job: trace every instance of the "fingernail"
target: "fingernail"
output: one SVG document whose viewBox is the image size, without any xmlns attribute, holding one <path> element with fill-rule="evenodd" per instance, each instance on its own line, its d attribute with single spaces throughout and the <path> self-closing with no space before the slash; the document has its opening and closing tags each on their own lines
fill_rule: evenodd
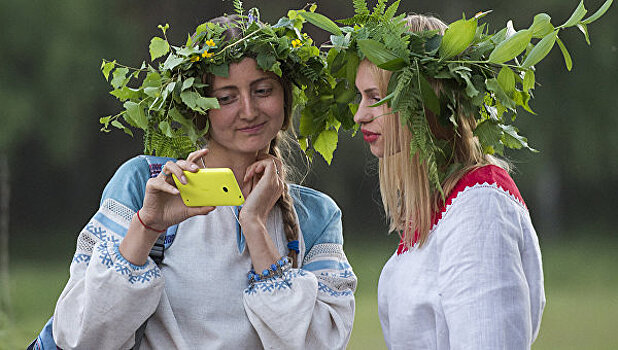
<svg viewBox="0 0 618 350">
<path fill-rule="evenodd" d="M 196 165 L 194 163 L 193 165 L 192 163 L 191 168 L 192 170 L 196 170 L 200 168 Z"/>
<path fill-rule="evenodd" d="M 180 179 L 182 183 L 186 185 L 187 183 L 187 179 L 183 174 Z"/>
</svg>

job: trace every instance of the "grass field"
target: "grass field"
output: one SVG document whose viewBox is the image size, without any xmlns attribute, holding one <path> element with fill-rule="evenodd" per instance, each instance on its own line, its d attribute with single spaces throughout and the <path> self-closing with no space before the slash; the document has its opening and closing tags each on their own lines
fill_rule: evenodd
<svg viewBox="0 0 618 350">
<path fill-rule="evenodd" d="M 539 337 L 532 349 L 618 349 L 618 272 L 618 241 L 601 242 L 548 244 L 543 244 L 543 254 L 546 284 L 547 303 Z M 24 349 L 52 313 L 55 301 L 68 277 L 68 267 L 65 263 L 54 260 L 46 262 L 26 259 L 13 262 L 11 272 L 12 313 L 9 318 L 0 316 L 0 350 Z M 385 349 L 378 318 L 376 296 L 377 281 L 382 265 L 390 256 L 394 243 L 383 237 L 381 242 L 354 242 L 349 238 L 346 244 L 346 253 L 359 278 L 355 324 L 348 349 Z"/>
</svg>

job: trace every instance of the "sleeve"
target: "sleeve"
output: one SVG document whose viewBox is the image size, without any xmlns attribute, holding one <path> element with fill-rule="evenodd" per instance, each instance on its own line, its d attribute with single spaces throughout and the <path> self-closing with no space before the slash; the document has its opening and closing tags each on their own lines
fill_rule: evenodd
<svg viewBox="0 0 618 350">
<path fill-rule="evenodd" d="M 540 264 L 540 252 L 537 247 L 533 257 L 524 252 L 534 251 L 525 246 L 529 240 L 524 236 L 535 233 L 524 228 L 529 217 L 525 208 L 507 193 L 491 187 L 468 189 L 457 197 L 442 221 L 443 226 L 439 238 L 439 285 L 441 301 L 448 329 L 450 349 L 530 349 L 539 325 L 534 323 L 540 306 L 534 301 L 545 296 L 534 295 L 542 292 L 542 268 Z"/>
<path fill-rule="evenodd" d="M 352 331 L 355 304 L 354 296 L 357 280 L 342 249 L 343 242 L 341 212 L 329 197 L 328 202 L 324 203 L 320 210 L 329 209 L 326 216 L 316 214 L 303 230 L 309 251 L 304 258 L 301 268 L 288 270 L 282 277 L 256 283 L 245 290 L 244 303 L 248 318 L 256 330 L 265 348 L 306 349 L 345 349 Z"/>
<path fill-rule="evenodd" d="M 133 158 L 119 168 L 106 187 L 100 208 L 78 236 L 76 250 L 71 263 L 69 280 L 60 296 L 55 309 L 53 321 L 53 332 L 55 341 L 61 349 L 125 349 L 133 346 L 135 330 L 155 311 L 162 293 L 163 281 L 159 267 L 149 258 L 144 266 L 136 266 L 124 259 L 118 250 L 119 243 L 125 235 L 134 213 L 141 205 L 145 183 L 150 175 L 145 159 Z"/>
</svg>

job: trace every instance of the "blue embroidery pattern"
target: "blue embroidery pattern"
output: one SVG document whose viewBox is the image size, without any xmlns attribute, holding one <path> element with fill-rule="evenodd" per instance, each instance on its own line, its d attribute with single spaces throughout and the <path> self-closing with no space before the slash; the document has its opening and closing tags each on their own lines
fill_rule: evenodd
<svg viewBox="0 0 618 350">
<path fill-rule="evenodd" d="M 84 229 L 99 239 L 102 243 L 97 246 L 97 253 L 101 263 L 108 269 L 113 267 L 115 271 L 124 276 L 127 276 L 128 281 L 132 284 L 149 282 L 154 279 L 161 277 L 161 271 L 156 265 L 149 262 L 144 266 L 136 266 L 124 259 L 118 250 L 120 239 L 113 234 L 108 232 L 101 226 L 97 227 L 92 220 Z M 84 263 L 89 264 L 91 259 L 91 255 L 80 253 L 75 254 L 72 261 L 75 263 Z M 143 269 L 142 273 L 136 274 L 134 273 Z"/>
<path fill-rule="evenodd" d="M 345 270 L 339 274 L 339 277 L 343 278 L 347 278 L 355 276 L 353 272 L 349 270 Z"/>
<path fill-rule="evenodd" d="M 93 222 L 90 222 L 86 227 L 85 229 L 101 240 L 105 240 L 107 236 L 105 235 L 106 231 L 101 227 L 95 227 Z"/>
<path fill-rule="evenodd" d="M 245 290 L 245 294 L 251 295 L 260 292 L 267 292 L 271 293 L 275 291 L 287 289 L 291 289 L 292 284 L 292 280 L 298 277 L 306 276 L 308 272 L 306 272 L 301 269 L 296 270 L 290 270 L 284 273 L 284 278 L 279 277 L 255 283 L 251 285 Z"/>
<path fill-rule="evenodd" d="M 84 263 L 89 263 L 91 256 L 87 254 L 75 254 L 72 261 L 75 263 L 86 262 Z"/>
<path fill-rule="evenodd" d="M 353 292 L 351 290 L 341 291 L 336 291 L 329 287 L 323 283 L 318 281 L 318 291 L 324 292 L 330 294 L 330 295 L 335 297 L 348 296 L 353 295 Z"/>
<path fill-rule="evenodd" d="M 350 270 L 345 270 L 341 272 L 331 272 L 333 273 L 325 272 L 321 272 L 320 275 L 323 276 L 329 277 L 344 278 L 348 278 L 355 277 L 354 273 Z"/>
<path fill-rule="evenodd" d="M 108 244 L 104 243 L 100 245 L 99 245 L 97 249 L 101 254 L 99 256 L 101 260 L 101 263 L 105 265 L 108 268 L 112 267 L 114 264 L 109 253 L 107 249 L 107 245 Z"/>
<path fill-rule="evenodd" d="M 176 235 L 175 233 L 171 235 L 165 237 L 164 244 L 167 245 L 171 244 L 174 240 Z"/>
</svg>

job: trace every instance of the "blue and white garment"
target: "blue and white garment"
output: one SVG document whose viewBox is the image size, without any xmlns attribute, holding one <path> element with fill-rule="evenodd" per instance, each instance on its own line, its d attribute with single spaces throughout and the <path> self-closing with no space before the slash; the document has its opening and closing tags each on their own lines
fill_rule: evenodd
<svg viewBox="0 0 618 350">
<path fill-rule="evenodd" d="M 169 229 L 167 233 L 165 258 L 159 268 L 150 258 L 144 266 L 135 266 L 122 257 L 117 249 L 136 211 L 142 206 L 146 181 L 150 178 L 152 164 L 163 163 L 168 159 L 140 155 L 122 165 L 105 188 L 99 210 L 79 235 L 68 282 L 57 303 L 53 319 L 53 338 L 61 349 L 130 349 L 134 344 L 135 330 L 148 319 L 140 349 L 258 349 L 344 349 L 348 341 L 353 323 L 356 278 L 343 251 L 341 212 L 332 199 L 317 191 L 297 185 L 290 185 L 290 191 L 301 230 L 298 261 L 300 268 L 288 270 L 284 276 L 248 286 L 247 273 L 251 268 L 251 260 L 238 224 L 234 207 L 219 207 L 208 215 L 193 217 Z M 275 206 L 267 219 L 267 230 L 281 255 L 287 255 L 288 251 L 280 210 Z"/>
</svg>

